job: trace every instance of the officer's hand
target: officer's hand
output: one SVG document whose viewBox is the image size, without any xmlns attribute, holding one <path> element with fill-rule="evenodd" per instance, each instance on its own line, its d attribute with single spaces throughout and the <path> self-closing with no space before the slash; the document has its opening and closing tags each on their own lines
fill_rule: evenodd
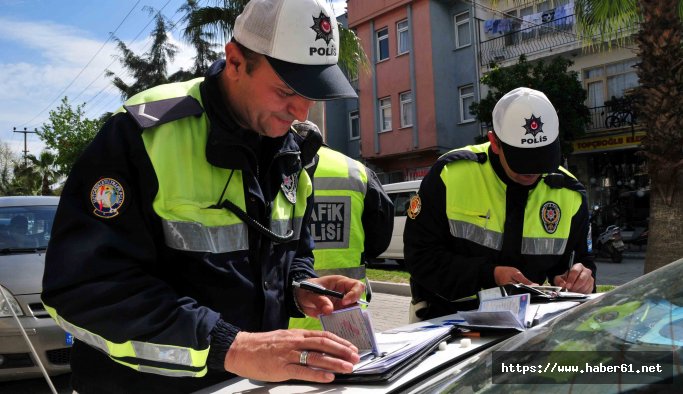
<svg viewBox="0 0 683 394">
<path fill-rule="evenodd" d="M 554 280 L 554 284 L 570 291 L 578 293 L 588 294 L 592 292 L 594 287 L 594 279 L 592 276 L 592 270 L 584 266 L 580 263 L 575 263 L 569 271 L 562 275 L 555 276 Z"/>
<path fill-rule="evenodd" d="M 537 285 L 527 278 L 520 272 L 518 268 L 514 267 L 506 266 L 497 266 L 494 270 L 494 277 L 495 283 L 499 286 L 511 283 L 515 284 L 519 283 L 527 285 Z"/>
<path fill-rule="evenodd" d="M 354 345 L 330 332 L 293 329 L 291 330 L 280 330 L 261 333 L 239 332 L 227 352 L 224 364 L 225 370 L 245 378 L 275 382 L 293 379 L 324 383 L 334 381 L 334 373 L 351 373 L 354 365 L 360 361 L 358 350 Z M 307 350 L 306 365 L 301 364 L 302 359 L 301 352 Z"/>
<path fill-rule="evenodd" d="M 339 275 L 331 275 L 318 278 L 310 278 L 305 280 L 317 284 L 318 284 L 328 289 L 340 292 L 344 294 L 344 298 L 340 299 L 323 295 L 320 295 L 304 289 L 298 288 L 294 289 L 294 295 L 300 308 L 307 316 L 316 317 L 321 314 L 326 315 L 331 313 L 335 310 L 344 308 L 354 304 L 359 300 L 365 289 L 365 284 L 358 280 Z"/>
</svg>

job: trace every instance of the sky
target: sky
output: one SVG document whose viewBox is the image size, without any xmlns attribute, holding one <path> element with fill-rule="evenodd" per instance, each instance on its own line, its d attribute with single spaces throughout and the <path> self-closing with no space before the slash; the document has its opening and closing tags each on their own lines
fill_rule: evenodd
<svg viewBox="0 0 683 394">
<path fill-rule="evenodd" d="M 141 55 L 149 49 L 149 36 L 154 26 L 153 15 L 146 10 L 150 7 L 161 12 L 174 23 L 182 17 L 177 11 L 186 0 L 0 0 L 0 142 L 6 142 L 19 157 L 23 157 L 25 135 L 28 153 L 38 155 L 45 147 L 35 133 L 22 133 L 39 129 L 48 119 L 50 110 L 56 110 L 65 95 L 73 109 L 84 103 L 85 118 L 96 119 L 104 113 L 116 110 L 122 103 L 119 92 L 105 75 L 105 70 L 110 70 L 125 80 L 126 74 L 115 57 L 118 53 L 112 35 L 124 42 L 134 53 Z M 170 33 L 171 39 L 180 49 L 169 69 L 170 72 L 191 66 L 194 53 L 181 39 L 179 26 Z M 333 11 L 338 15 L 344 12 L 346 0 L 332 0 Z M 199 0 L 200 5 L 215 4 L 209 0 Z"/>
</svg>

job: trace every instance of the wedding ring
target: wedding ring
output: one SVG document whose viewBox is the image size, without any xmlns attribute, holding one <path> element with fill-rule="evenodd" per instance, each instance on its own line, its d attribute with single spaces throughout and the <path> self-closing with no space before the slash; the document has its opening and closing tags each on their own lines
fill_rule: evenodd
<svg viewBox="0 0 683 394">
<path fill-rule="evenodd" d="M 307 365 L 307 361 L 309 353 L 309 351 L 305 350 L 301 352 L 299 362 L 300 365 L 305 366 Z"/>
</svg>

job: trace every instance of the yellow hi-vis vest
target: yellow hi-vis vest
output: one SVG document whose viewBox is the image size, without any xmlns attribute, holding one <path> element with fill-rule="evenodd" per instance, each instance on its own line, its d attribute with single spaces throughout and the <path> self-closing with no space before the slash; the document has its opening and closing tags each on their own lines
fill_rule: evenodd
<svg viewBox="0 0 683 394">
<path fill-rule="evenodd" d="M 167 245 L 178 250 L 224 253 L 248 249 L 248 226 L 233 213 L 225 209 L 206 209 L 216 203 L 228 179 L 230 179 L 224 198 L 246 211 L 242 171 L 214 167 L 205 160 L 205 152 L 209 129 L 205 115 L 200 118 L 188 117 L 157 127 L 153 133 L 142 133 L 143 140 L 158 179 L 159 190 L 153 204 L 155 212 L 161 217 Z M 296 204 L 291 204 L 280 189 L 271 207 L 270 230 L 277 234 L 284 234 L 290 229 L 294 231 L 294 240 L 298 239 L 306 206 L 306 199 L 312 192 L 311 180 L 305 171 L 301 171 L 298 179 Z M 198 83 L 189 93 L 200 100 Z M 204 132 L 177 132 L 180 130 L 201 130 Z M 182 161 L 178 159 L 178 152 L 184 152 Z"/>
<path fill-rule="evenodd" d="M 502 250 L 504 225 L 506 216 L 506 184 L 498 178 L 492 166 L 468 160 L 458 160 L 445 165 L 441 172 L 440 176 L 446 187 L 446 212 L 452 236 L 464 239 L 498 251 Z M 566 188 L 552 188 L 541 180 L 529 193 L 524 215 L 521 251 L 522 255 L 560 255 L 564 253 L 570 233 L 571 219 L 581 207 L 581 194 Z M 470 146 L 461 149 L 488 154 L 489 143 Z M 565 176 L 574 177 L 567 171 L 560 167 Z"/>
<path fill-rule="evenodd" d="M 216 203 L 230 177 L 224 197 L 242 209 L 246 209 L 242 171 L 214 167 L 206 161 L 205 150 L 209 129 L 205 112 L 201 117 L 190 116 L 153 126 L 151 130 L 142 133 L 142 139 L 157 176 L 159 188 L 153 203 L 154 210 L 161 217 L 166 245 L 174 249 L 197 252 L 224 253 L 248 249 L 248 227 L 228 209 L 206 209 Z M 114 361 L 139 371 L 175 377 L 203 377 L 207 372 L 207 360 L 209 348 L 196 349 L 168 343 L 151 343 L 134 340 L 116 343 L 76 325 L 62 318 L 55 309 L 46 305 L 46 309 L 54 320 L 65 330 L 81 341 L 105 353 Z M 270 229 L 279 235 L 290 229 L 296 234 L 294 238 L 298 240 L 308 197 L 312 192 L 312 182 L 306 171 L 301 171 L 298 177 L 296 203 L 291 204 L 280 190 L 273 203 L 270 224 Z M 186 82 L 159 86 L 138 94 L 124 104 L 130 106 L 191 95 L 201 103 L 199 87 L 203 77 Z M 158 367 L 159 363 L 172 364 L 176 368 Z"/>
<path fill-rule="evenodd" d="M 315 260 L 314 269 L 319 276 L 337 274 L 361 280 L 365 280 L 365 267 L 361 262 L 365 237 L 361 218 L 363 213 L 365 196 L 367 188 L 367 175 L 365 167 L 360 163 L 340 153 L 323 146 L 318 152 L 319 161 L 314 174 L 313 182 L 315 193 L 315 201 L 311 219 L 311 235 L 315 241 L 315 248 L 313 252 Z M 320 330 L 322 326 L 317 318 L 291 318 L 289 328 L 303 328 Z"/>
</svg>

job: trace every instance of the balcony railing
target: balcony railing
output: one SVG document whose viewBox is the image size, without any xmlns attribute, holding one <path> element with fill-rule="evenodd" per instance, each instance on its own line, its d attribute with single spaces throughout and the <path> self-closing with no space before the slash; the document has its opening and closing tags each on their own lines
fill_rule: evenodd
<svg viewBox="0 0 683 394">
<path fill-rule="evenodd" d="M 601 106 L 589 108 L 590 116 L 590 124 L 586 126 L 586 131 L 590 132 L 609 129 L 614 129 L 627 127 L 631 127 L 637 124 L 636 116 L 631 107 L 616 107 L 612 105 L 604 105 L 606 106 Z"/>
<path fill-rule="evenodd" d="M 511 23 L 512 31 L 498 37 L 486 40 L 480 42 L 480 61 L 482 66 L 488 66 L 493 63 L 499 63 L 517 58 L 523 54 L 527 56 L 548 51 L 555 51 L 559 52 L 572 50 L 581 46 L 581 39 L 577 32 L 574 14 L 524 28 L 526 22 L 515 20 Z M 613 36 L 620 39 L 632 37 L 639 25 L 628 25 L 618 30 Z M 593 42 L 601 42 L 600 34 L 592 38 Z M 486 20 L 478 23 L 486 25 Z"/>
<path fill-rule="evenodd" d="M 568 16 L 522 29 L 519 29 L 492 39 L 482 41 L 480 47 L 481 65 L 488 65 L 491 63 L 499 63 L 508 60 L 517 58 L 523 54 L 528 55 L 579 42 L 577 37 L 573 14 Z"/>
</svg>

